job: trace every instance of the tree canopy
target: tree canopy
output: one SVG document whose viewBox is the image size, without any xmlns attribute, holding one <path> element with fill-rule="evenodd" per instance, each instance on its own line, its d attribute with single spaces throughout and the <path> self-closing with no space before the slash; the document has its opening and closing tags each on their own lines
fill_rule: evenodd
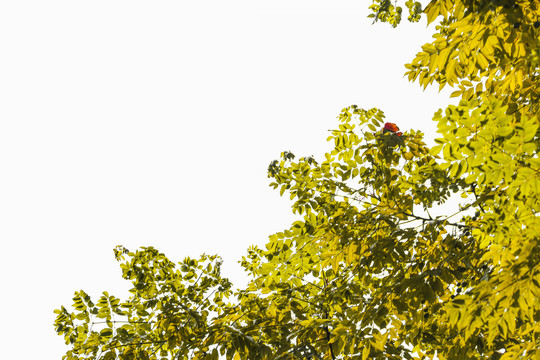
<svg viewBox="0 0 540 360">
<path fill-rule="evenodd" d="M 272 187 L 293 200 L 292 211 L 303 217 L 287 230 L 270 236 L 265 248 L 250 247 L 241 263 L 251 280 L 245 289 L 234 290 L 230 281 L 220 276 L 220 257 L 205 255 L 175 263 L 152 247 L 130 251 L 121 247 L 114 249 L 125 279 L 132 282 L 131 296 L 123 301 L 105 292 L 95 304 L 83 290 L 75 293 L 73 308 L 56 310 L 55 328 L 70 347 L 64 359 L 332 359 L 538 359 L 540 355 L 540 230 L 539 210 L 540 179 L 538 102 L 540 10 L 536 1 L 484 0 L 432 0 L 424 10 L 419 2 L 405 1 L 411 22 L 426 16 L 428 23 L 438 21 L 433 38 L 406 67 L 409 79 L 424 87 L 434 84 L 453 87 L 460 102 L 434 114 L 441 136 L 434 147 L 427 147 L 420 131 L 399 129 L 399 124 L 386 122 L 380 109 L 363 109 L 355 105 L 343 109 L 329 138 L 334 148 L 321 160 L 285 152 L 267 168 Z M 385 0 L 374 0 L 372 18 L 398 27 L 402 11 L 399 4 Z M 443 204 L 451 212 L 432 217 L 433 209 Z"/>
</svg>

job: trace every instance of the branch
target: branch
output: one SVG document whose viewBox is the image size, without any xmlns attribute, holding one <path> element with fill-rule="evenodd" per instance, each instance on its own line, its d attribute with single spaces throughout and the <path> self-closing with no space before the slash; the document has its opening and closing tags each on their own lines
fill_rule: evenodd
<svg viewBox="0 0 540 360">
<path fill-rule="evenodd" d="M 330 342 L 330 333 L 328 328 L 329 327 L 325 325 L 324 328 L 326 332 L 327 336 L 328 343 L 330 348 L 330 351 L 332 359 L 335 360 L 335 358 L 332 345 Z M 325 317 L 327 316 L 325 312 Z"/>
<path fill-rule="evenodd" d="M 428 221 L 444 221 L 447 219 L 443 220 L 440 220 L 431 218 L 427 218 L 410 213 L 406 212 L 401 212 L 405 215 L 413 218 L 417 220 Z M 472 227 L 470 226 L 457 223 L 448 222 L 447 221 L 448 225 L 453 226 L 460 228 L 464 228 L 469 229 Z M 454 216 L 452 215 L 447 218 Z"/>
<path fill-rule="evenodd" d="M 331 339 L 330 332 L 327 325 L 324 326 L 324 327 L 327 337 L 328 344 L 330 348 L 331 358 L 334 360 L 335 360 L 335 358 L 332 345 L 330 342 Z M 324 319 L 328 319 L 328 312 L 326 311 L 324 311 Z M 323 277 L 325 285 L 326 288 L 327 281 L 326 278 L 323 272 Z M 321 304 L 321 309 L 323 306 L 323 304 Z"/>
<path fill-rule="evenodd" d="M 480 202 L 478 202 L 479 199 L 477 194 L 475 190 L 476 188 L 476 184 L 473 183 L 471 186 L 471 189 L 475 197 L 475 199 L 483 213 L 485 213 L 485 211 Z"/>
</svg>

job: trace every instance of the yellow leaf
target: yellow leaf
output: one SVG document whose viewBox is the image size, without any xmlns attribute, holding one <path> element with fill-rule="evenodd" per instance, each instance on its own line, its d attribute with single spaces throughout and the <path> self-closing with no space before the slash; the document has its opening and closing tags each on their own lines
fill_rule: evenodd
<svg viewBox="0 0 540 360">
<path fill-rule="evenodd" d="M 370 346 L 369 344 L 365 346 L 362 351 L 362 360 L 364 360 L 368 359 L 368 358 L 370 351 Z"/>
<path fill-rule="evenodd" d="M 462 91 L 461 90 L 457 90 L 457 91 L 452 92 L 450 96 L 450 98 L 459 97 L 462 93 Z"/>
<path fill-rule="evenodd" d="M 515 72 L 515 76 L 516 84 L 517 87 L 522 88 L 523 86 L 523 74 L 521 70 L 519 70 Z"/>
<path fill-rule="evenodd" d="M 439 14 L 439 9 L 437 5 L 437 2 L 430 2 L 428 6 L 426 7 L 425 12 L 427 16 L 427 23 L 428 25 L 434 21 L 438 16 Z"/>
<path fill-rule="evenodd" d="M 513 92 L 514 92 L 516 88 L 516 78 L 514 76 L 510 76 L 509 78 L 508 85 L 512 93 Z"/>
<path fill-rule="evenodd" d="M 489 67 L 489 63 L 485 57 L 481 52 L 478 52 L 476 58 L 478 63 L 482 69 L 486 69 Z"/>
</svg>

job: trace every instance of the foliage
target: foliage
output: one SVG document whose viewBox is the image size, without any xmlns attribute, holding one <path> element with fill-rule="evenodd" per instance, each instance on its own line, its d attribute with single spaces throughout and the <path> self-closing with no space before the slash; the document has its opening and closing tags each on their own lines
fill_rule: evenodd
<svg viewBox="0 0 540 360">
<path fill-rule="evenodd" d="M 133 253 L 121 247 L 116 247 L 115 252 L 117 260 L 121 261 L 122 277 L 132 282 L 131 297 L 124 302 L 105 292 L 95 305 L 84 291 L 76 292 L 73 301 L 73 313 L 63 307 L 55 312 L 57 316 L 55 323 L 57 333 L 64 336 L 66 343 L 72 346 L 64 358 L 69 359 L 155 359 L 173 351 L 177 358 L 187 358 L 188 354 L 195 353 L 199 355 L 209 350 L 201 340 L 213 336 L 223 336 L 218 323 L 210 324 L 211 314 L 221 315 L 226 307 L 224 301 L 231 293 L 231 285 L 229 281 L 220 277 L 220 259 L 215 256 L 202 256 L 198 260 L 187 258 L 177 265 L 168 260 L 165 256 L 152 247 L 144 248 Z"/>
<path fill-rule="evenodd" d="M 251 247 L 241 263 L 252 279 L 246 288 L 233 293 L 230 282 L 220 276 L 219 258 L 207 256 L 174 264 L 152 247 L 130 252 L 120 247 L 115 251 L 125 278 L 133 282 L 132 296 L 123 302 L 105 292 L 96 305 L 83 291 L 76 293 L 72 313 L 63 307 L 57 311 L 56 329 L 71 347 L 64 359 L 217 359 L 221 356 L 239 359 L 537 359 L 540 355 L 540 221 L 538 217 L 540 184 L 538 89 L 540 9 L 535 1 L 481 0 L 434 0 L 423 10 L 418 2 L 406 1 L 410 21 L 418 21 L 422 11 L 430 22 L 439 21 L 433 42 L 424 46 L 407 68 L 408 78 L 424 87 L 434 83 L 454 87 L 461 102 L 435 114 L 441 136 L 434 148 L 427 148 L 419 131 L 400 131 L 396 124 L 384 122 L 384 114 L 379 109 L 344 108 L 338 118 L 339 125 L 329 138 L 334 148 L 321 160 L 285 153 L 268 167 L 271 186 L 290 197 L 293 211 L 300 217 L 289 229 L 271 236 L 264 249 Z M 397 26 L 401 19 L 401 7 L 387 0 L 374 0 L 373 19 Z M 446 215 L 431 216 L 443 208 Z"/>
<path fill-rule="evenodd" d="M 511 339 L 504 347 L 506 352 L 502 358 L 533 358 L 538 355 L 540 329 L 538 325 L 539 282 L 538 275 L 540 223 L 538 219 L 540 186 L 539 133 L 539 103 L 540 5 L 537 1 L 483 0 L 443 0 L 430 2 L 424 11 L 429 23 L 439 20 L 433 43 L 424 45 L 411 64 L 406 65 L 408 78 L 425 87 L 435 82 L 442 88 L 447 85 L 457 88 L 451 96 L 460 98 L 459 106 L 451 106 L 435 115 L 442 138 L 431 153 L 436 154 L 442 150 L 444 166 L 452 177 L 462 180 L 469 184 L 476 201 L 473 206 L 479 211 L 472 230 L 474 239 L 484 252 L 481 258 L 492 266 L 492 274 L 486 282 L 473 288 L 453 316 L 446 319 L 464 334 L 464 341 L 478 333 L 489 345 L 501 339 Z"/>
</svg>

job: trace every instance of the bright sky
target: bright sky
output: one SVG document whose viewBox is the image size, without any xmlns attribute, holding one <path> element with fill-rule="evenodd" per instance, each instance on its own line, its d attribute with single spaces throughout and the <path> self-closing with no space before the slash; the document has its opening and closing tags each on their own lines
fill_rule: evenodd
<svg viewBox="0 0 540 360">
<path fill-rule="evenodd" d="M 71 305 L 73 292 L 82 289 L 97 298 L 103 289 L 122 297 L 130 285 L 122 280 L 112 250 L 119 243 L 133 250 L 140 246 L 155 246 L 175 261 L 204 253 L 218 253 L 225 259 L 224 273 L 240 286 L 245 280 L 237 262 L 250 244 L 264 244 L 268 235 L 287 228 L 292 220 L 288 199 L 267 188 L 266 165 L 286 149 L 298 155 L 321 155 L 330 148 L 326 140 L 341 109 L 353 103 L 365 108 L 380 107 L 403 131 L 412 128 L 424 130 L 431 142 L 435 135 L 431 115 L 447 103 L 448 92 L 425 91 L 403 78 L 404 66 L 431 36 L 424 23 L 392 29 L 387 24 L 374 24 L 366 18 L 368 1 L 273 0 L 269 1 L 225 1 L 49 0 L 5 1 L 0 7 L 0 236 L 2 247 L 0 269 L 4 276 L 0 306 L 4 313 L 0 335 L 3 359 L 60 359 L 67 348 L 53 330 L 54 308 Z"/>
</svg>

